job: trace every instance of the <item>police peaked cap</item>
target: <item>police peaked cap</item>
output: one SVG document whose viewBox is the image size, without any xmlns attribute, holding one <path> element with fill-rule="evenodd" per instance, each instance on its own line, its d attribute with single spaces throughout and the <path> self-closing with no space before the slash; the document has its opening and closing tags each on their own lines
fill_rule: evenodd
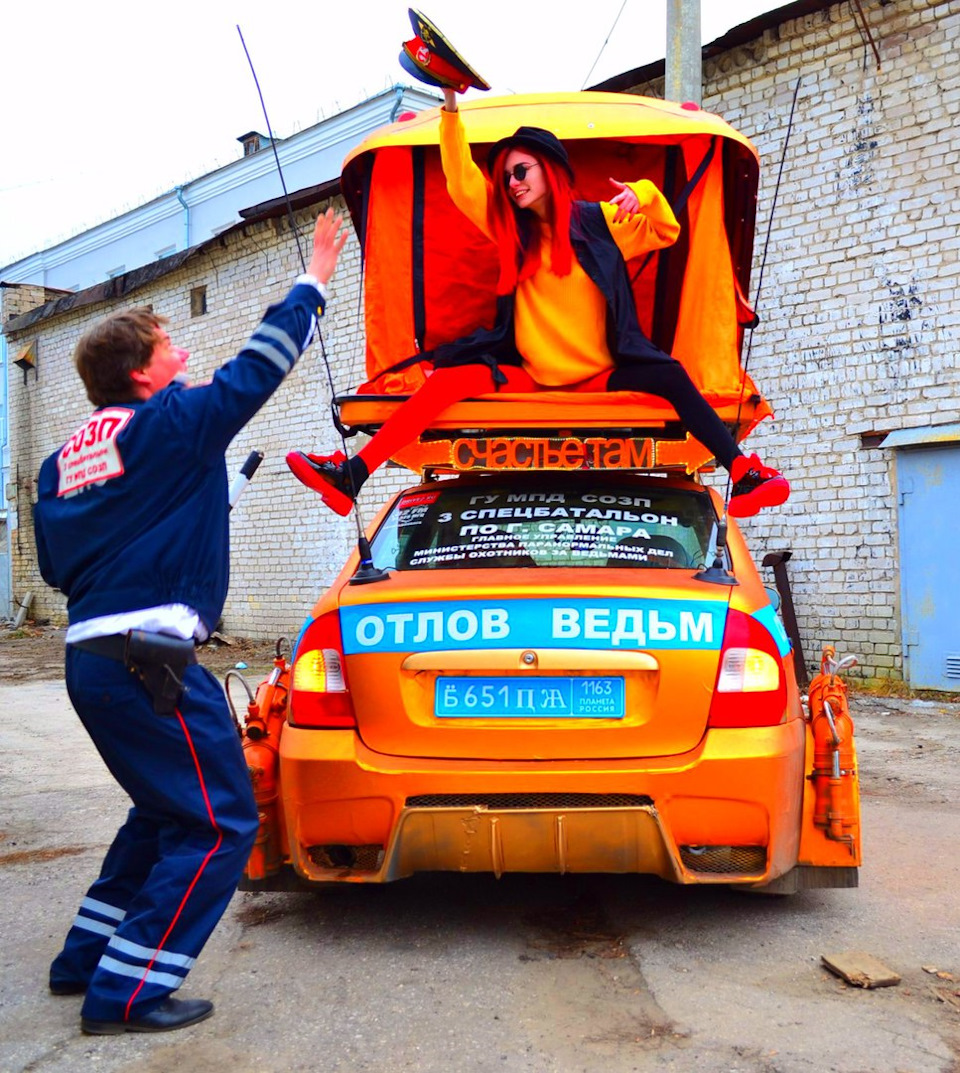
<svg viewBox="0 0 960 1073">
<path fill-rule="evenodd" d="M 515 147 L 527 148 L 537 156 L 549 158 L 565 170 L 571 182 L 575 181 L 574 173 L 570 164 L 568 154 L 561 141 L 551 132 L 540 127 L 520 126 L 512 136 L 501 139 L 492 146 L 487 157 L 488 172 L 492 173 L 495 160 L 501 151 Z"/>
<path fill-rule="evenodd" d="M 491 87 L 462 57 L 433 23 L 425 16 L 414 9 L 407 9 L 415 36 L 412 40 L 404 42 L 399 58 L 401 66 L 415 78 L 432 86 L 451 88 L 461 93 L 470 87 L 485 91 Z"/>
</svg>

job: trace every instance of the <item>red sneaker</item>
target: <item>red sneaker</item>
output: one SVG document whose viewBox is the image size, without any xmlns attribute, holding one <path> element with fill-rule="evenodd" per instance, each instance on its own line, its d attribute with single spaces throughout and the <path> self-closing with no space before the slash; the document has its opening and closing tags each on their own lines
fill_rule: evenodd
<svg viewBox="0 0 960 1073">
<path fill-rule="evenodd" d="M 786 501 L 789 496 L 790 489 L 788 481 L 776 470 L 762 465 L 757 454 L 749 456 L 738 456 L 733 462 L 730 472 L 733 483 L 732 494 L 728 507 L 728 515 L 739 518 L 754 516 L 763 508 L 777 506 Z"/>
<path fill-rule="evenodd" d="M 342 516 L 348 515 L 353 507 L 354 500 L 348 477 L 344 469 L 345 455 L 339 451 L 329 456 L 314 455 L 298 451 L 291 451 L 286 456 L 287 465 L 296 477 L 305 485 L 320 494 L 324 503 L 336 513 Z"/>
</svg>

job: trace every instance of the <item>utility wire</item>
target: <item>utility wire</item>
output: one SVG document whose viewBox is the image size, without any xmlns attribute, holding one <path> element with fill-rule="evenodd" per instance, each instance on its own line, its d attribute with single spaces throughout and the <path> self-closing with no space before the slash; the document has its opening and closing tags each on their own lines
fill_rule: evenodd
<svg viewBox="0 0 960 1073">
<path fill-rule="evenodd" d="M 259 97 L 262 111 L 273 149 L 275 161 L 285 200 L 290 226 L 293 232 L 300 261 L 304 274 L 307 268 L 300 240 L 300 235 L 287 189 L 273 133 L 259 81 L 239 24 L 237 29 Z M 314 334 L 320 345 L 322 359 L 326 373 L 331 400 L 331 407 L 335 407 L 336 392 L 331 368 L 317 317 L 314 328 Z M 363 560 L 366 543 L 357 502 L 356 487 L 353 491 L 354 507 L 353 513 L 361 549 L 361 557 Z M 341 424 L 336 420 L 335 426 L 339 435 L 343 454 L 347 456 L 346 438 Z"/>
<path fill-rule="evenodd" d="M 619 11 L 604 41 L 602 46 L 581 87 L 581 91 L 584 90 L 592 75 L 606 47 L 627 4 L 627 0 L 623 0 Z"/>
<path fill-rule="evenodd" d="M 801 72 L 795 84 L 785 137 L 781 155 L 765 238 L 753 307 L 755 312 L 759 306 L 772 230 L 788 148 L 793 127 L 796 106 L 803 73 Z M 746 353 L 744 361 L 736 423 L 739 426 L 743 403 L 743 395 L 750 361 L 755 325 L 750 327 Z M 728 472 L 725 496 L 725 507 L 729 505 L 729 500 L 732 487 L 731 479 Z"/>
</svg>

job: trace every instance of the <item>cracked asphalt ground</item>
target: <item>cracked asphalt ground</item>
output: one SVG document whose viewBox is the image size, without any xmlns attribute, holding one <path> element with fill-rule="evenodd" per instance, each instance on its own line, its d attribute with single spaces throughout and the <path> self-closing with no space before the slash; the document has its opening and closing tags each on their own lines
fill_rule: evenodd
<svg viewBox="0 0 960 1073">
<path fill-rule="evenodd" d="M 865 861 L 859 890 L 813 891 L 787 898 L 750 896 L 721 888 L 679 888 L 644 877 L 488 877 L 425 876 L 380 888 L 355 887 L 312 894 L 237 894 L 189 979 L 183 994 L 213 998 L 218 1011 L 210 1021 L 181 1032 L 157 1036 L 85 1037 L 78 1030 L 79 998 L 53 998 L 46 991 L 46 971 L 127 805 L 76 722 L 64 693 L 56 647 L 27 640 L 0 644 L 0 777 L 4 806 L 0 829 L 0 1071 L 129 1073 L 373 1071 L 572 1073 L 576 1071 L 694 1071 L 704 1073 L 960 1073 L 960 705 L 858 696 L 852 701 L 861 764 Z M 901 985 L 872 991 L 847 986 L 820 966 L 821 953 L 866 950 L 902 976 Z M 258 672 L 268 668 L 272 645 L 211 655 L 221 672 L 240 656 Z"/>
</svg>

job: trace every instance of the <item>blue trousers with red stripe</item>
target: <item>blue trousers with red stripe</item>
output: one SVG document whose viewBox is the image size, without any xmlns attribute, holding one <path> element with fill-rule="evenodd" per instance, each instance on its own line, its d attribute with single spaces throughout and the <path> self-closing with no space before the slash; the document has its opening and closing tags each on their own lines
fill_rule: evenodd
<svg viewBox="0 0 960 1073">
<path fill-rule="evenodd" d="M 255 838 L 259 821 L 240 741 L 220 684 L 203 666 L 191 665 L 185 670 L 185 689 L 178 711 L 172 716 L 158 715 L 144 686 L 119 662 L 68 645 L 65 678 L 70 699 L 109 770 L 134 802 L 105 859 L 98 879 L 87 891 L 61 952 L 50 967 L 51 984 L 87 985 L 81 1016 L 94 1020 L 134 1020 L 151 1011 L 181 984 L 233 895 Z"/>
</svg>

